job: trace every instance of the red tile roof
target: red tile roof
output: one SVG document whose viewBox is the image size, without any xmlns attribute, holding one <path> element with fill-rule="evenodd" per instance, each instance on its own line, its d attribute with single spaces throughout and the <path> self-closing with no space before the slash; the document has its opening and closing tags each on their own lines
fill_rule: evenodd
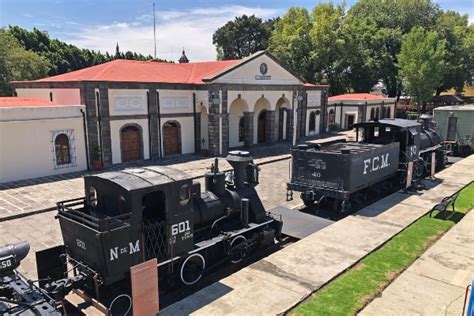
<svg viewBox="0 0 474 316">
<path fill-rule="evenodd" d="M 45 99 L 37 98 L 12 97 L 0 97 L 0 108 L 9 108 L 32 107 L 45 107 L 58 106 L 58 104 Z"/>
<path fill-rule="evenodd" d="M 333 96 L 328 98 L 328 101 L 356 101 L 375 100 L 387 100 L 388 98 L 384 96 L 380 95 L 375 95 L 367 93 L 352 93 L 350 94 L 344 94 Z"/>
<path fill-rule="evenodd" d="M 106 63 L 71 72 L 38 80 L 38 82 L 86 81 L 104 81 L 137 82 L 171 83 L 194 84 L 203 84 L 203 78 L 217 74 L 235 65 L 242 61 L 238 60 L 215 61 L 209 62 L 199 62 L 178 64 L 152 61 L 137 61 L 117 59 Z"/>
</svg>

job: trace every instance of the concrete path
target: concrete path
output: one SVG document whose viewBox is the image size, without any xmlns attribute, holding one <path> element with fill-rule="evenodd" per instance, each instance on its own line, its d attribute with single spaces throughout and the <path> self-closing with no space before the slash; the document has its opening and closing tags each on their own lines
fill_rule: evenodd
<svg viewBox="0 0 474 316">
<path fill-rule="evenodd" d="M 428 250 L 383 291 L 381 296 L 370 303 L 359 315 L 398 315 L 461 315 L 466 287 L 474 277 L 474 211 L 471 211 L 456 225 Z"/>
<path fill-rule="evenodd" d="M 162 315 L 181 315 L 185 314 L 202 315 L 274 315 L 283 313 L 293 307 L 313 292 L 355 264 L 368 254 L 383 244 L 411 223 L 426 213 L 445 196 L 452 194 L 466 185 L 474 179 L 474 155 L 438 173 L 436 181 L 426 181 L 432 189 L 421 194 L 410 195 L 403 193 L 395 193 L 377 202 L 355 214 L 347 217 L 318 232 L 263 259 L 166 308 L 159 313 Z"/>
</svg>

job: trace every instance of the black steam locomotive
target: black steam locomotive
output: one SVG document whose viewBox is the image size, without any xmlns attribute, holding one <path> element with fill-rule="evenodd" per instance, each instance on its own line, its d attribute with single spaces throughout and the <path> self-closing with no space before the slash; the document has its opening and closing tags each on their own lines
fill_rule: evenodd
<svg viewBox="0 0 474 316">
<path fill-rule="evenodd" d="M 179 284 L 190 285 L 197 283 L 208 269 L 225 260 L 232 263 L 237 263 L 252 250 L 271 244 L 281 235 L 282 222 L 264 209 L 255 189 L 259 179 L 259 168 L 253 162 L 248 152 L 236 151 L 229 153 L 227 160 L 233 168 L 233 172 L 227 173 L 219 171 L 217 159 L 205 177 L 205 191 L 200 190 L 202 185 L 183 172 L 170 168 L 153 166 L 92 175 L 84 177 L 86 197 L 58 203 L 58 216 L 65 247 L 43 250 L 43 255 L 49 252 L 50 264 L 45 268 L 43 263 L 38 262 L 39 277 L 54 279 L 66 272 L 64 262 L 73 267 L 74 276 L 81 278 L 81 289 L 107 306 L 116 297 L 127 291 L 130 283 L 130 267 L 153 258 L 157 258 L 160 289 Z M 51 261 L 59 254 L 65 260 L 56 264 Z"/>
<path fill-rule="evenodd" d="M 305 205 L 311 206 L 324 201 L 332 203 L 332 207 L 336 211 L 346 212 L 355 207 L 364 205 L 374 196 L 379 196 L 396 189 L 409 187 L 412 183 L 436 170 L 443 168 L 447 161 L 446 152 L 440 144 L 440 138 L 433 128 L 433 123 L 430 116 L 422 116 L 420 122 L 401 119 L 384 119 L 354 124 L 357 136 L 355 142 L 336 142 L 324 144 L 303 144 L 292 148 L 292 173 L 291 180 L 287 185 L 288 191 L 287 196 L 292 197 L 293 191 L 301 192 L 301 197 Z"/>
</svg>

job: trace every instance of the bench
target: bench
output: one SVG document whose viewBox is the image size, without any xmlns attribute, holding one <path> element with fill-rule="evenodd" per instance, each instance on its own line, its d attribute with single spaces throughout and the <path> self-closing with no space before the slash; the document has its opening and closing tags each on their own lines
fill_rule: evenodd
<svg viewBox="0 0 474 316">
<path fill-rule="evenodd" d="M 446 219 L 448 218 L 448 210 L 450 204 L 452 208 L 451 213 L 449 216 L 450 218 L 455 212 L 455 202 L 460 193 L 460 191 L 459 191 L 449 196 L 443 198 L 441 202 L 437 204 L 431 209 L 429 213 L 429 217 L 432 217 L 432 213 L 437 210 L 438 211 L 443 214 L 443 218 Z"/>
</svg>

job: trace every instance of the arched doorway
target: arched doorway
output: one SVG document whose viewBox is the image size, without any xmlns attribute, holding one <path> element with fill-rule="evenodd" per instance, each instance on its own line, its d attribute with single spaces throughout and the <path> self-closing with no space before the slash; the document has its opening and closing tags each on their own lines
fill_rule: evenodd
<svg viewBox="0 0 474 316">
<path fill-rule="evenodd" d="M 266 141 L 266 110 L 262 110 L 259 115 L 258 118 L 258 130 L 257 139 L 258 143 L 265 143 Z"/>
<path fill-rule="evenodd" d="M 289 102 L 285 97 L 281 97 L 277 102 L 276 106 L 275 115 L 275 125 L 276 131 L 275 129 L 276 136 L 278 140 L 286 140 L 287 138 L 288 122 L 289 124 L 287 110 L 289 107 Z"/>
<path fill-rule="evenodd" d="M 127 125 L 122 128 L 120 132 L 121 150 L 122 162 L 138 160 L 142 159 L 142 146 L 141 131 L 139 127 L 135 125 Z"/>
<path fill-rule="evenodd" d="M 167 121 L 163 126 L 163 152 L 165 156 L 181 154 L 181 129 L 179 123 L 175 121 Z"/>
<path fill-rule="evenodd" d="M 245 125 L 244 112 L 248 112 L 249 110 L 247 103 L 243 99 L 239 98 L 234 100 L 231 104 L 229 108 L 229 147 L 236 147 L 244 145 L 244 135 Z"/>
<path fill-rule="evenodd" d="M 210 149 L 209 148 L 209 144 L 208 135 L 209 135 L 208 130 L 208 114 L 207 109 L 205 106 L 201 106 L 201 110 L 200 131 L 200 138 L 201 149 L 206 150 Z"/>
</svg>

